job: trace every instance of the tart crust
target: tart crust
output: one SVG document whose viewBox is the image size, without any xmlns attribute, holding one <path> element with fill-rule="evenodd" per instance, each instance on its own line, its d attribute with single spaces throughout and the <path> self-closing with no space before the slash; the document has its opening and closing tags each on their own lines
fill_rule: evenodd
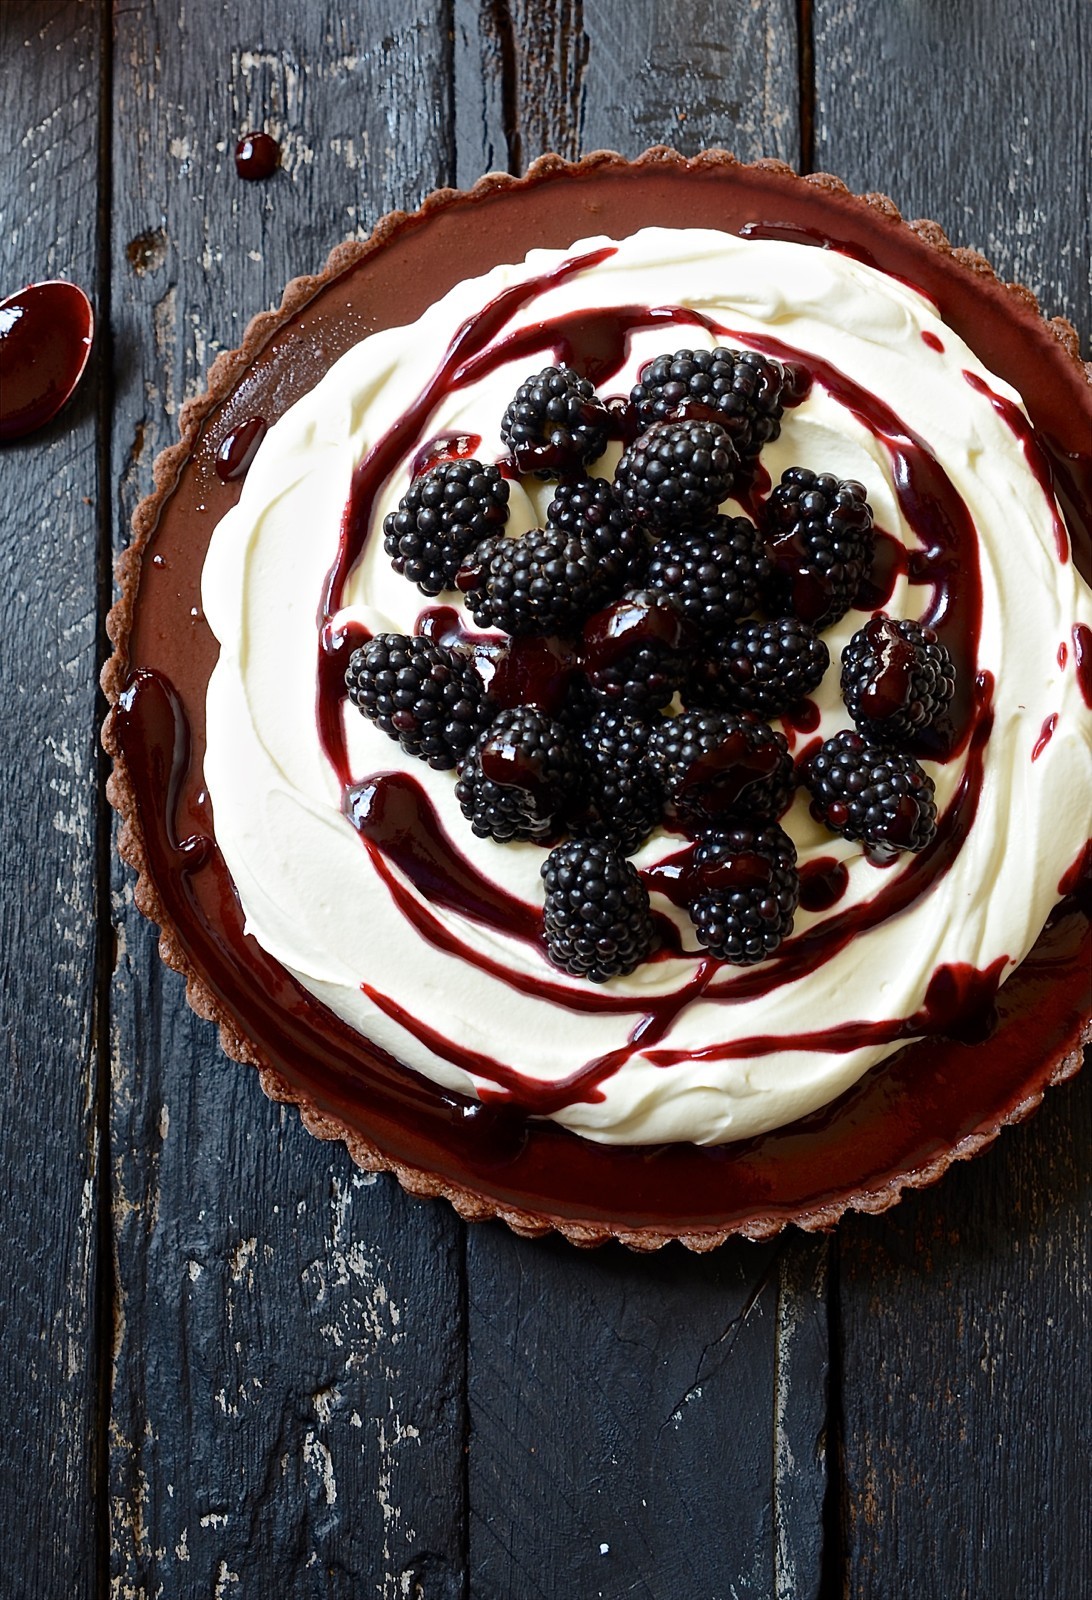
<svg viewBox="0 0 1092 1600">
<path fill-rule="evenodd" d="M 711 150 L 689 159 L 666 147 L 654 147 L 632 162 L 610 151 L 594 152 L 575 164 L 549 154 L 534 162 L 523 178 L 488 173 L 469 191 L 442 189 L 431 194 L 416 213 L 392 212 L 381 218 L 368 239 L 338 245 L 319 274 L 291 280 L 277 309 L 253 317 L 238 348 L 218 356 L 208 374 L 208 390 L 181 408 L 179 441 L 159 454 L 154 465 L 154 491 L 138 505 L 132 519 L 133 541 L 117 560 L 116 573 L 120 594 L 106 621 L 113 652 L 102 671 L 102 685 L 110 706 L 101 737 L 114 763 L 106 794 L 122 818 L 117 849 L 137 874 L 135 900 L 139 910 L 159 927 L 162 961 L 185 977 L 187 1001 L 198 1015 L 217 1024 L 225 1054 L 256 1069 L 269 1098 L 298 1106 L 303 1123 L 316 1138 L 344 1141 L 355 1163 L 365 1170 L 391 1172 L 410 1194 L 447 1199 L 466 1220 L 502 1219 L 517 1234 L 539 1237 L 555 1229 L 577 1246 L 594 1246 L 613 1238 L 636 1250 L 653 1250 L 676 1238 L 693 1251 L 707 1251 L 734 1234 L 764 1240 L 791 1222 L 808 1231 L 830 1229 L 847 1210 L 880 1212 L 895 1204 L 906 1188 L 921 1188 L 938 1180 L 953 1161 L 969 1159 L 994 1142 L 1002 1127 L 1024 1120 L 1039 1104 L 1047 1087 L 1075 1075 L 1092 1032 L 1087 991 L 1078 1002 L 1064 1046 L 1032 1064 L 1020 1092 L 928 1157 L 876 1173 L 864 1161 L 857 1182 L 807 1203 L 788 1203 L 757 1185 L 752 1205 L 695 1229 L 644 1222 L 635 1227 L 623 1216 L 587 1220 L 557 1211 L 524 1209 L 487 1190 L 401 1160 L 330 1111 L 271 1064 L 215 992 L 157 886 L 134 778 L 118 734 L 118 709 L 132 672 L 131 648 L 144 557 L 164 511 L 216 414 L 236 393 L 245 375 L 282 332 L 333 283 L 377 254 L 403 233 L 450 208 L 585 175 L 695 173 L 726 178 L 745 171 L 770 173 L 801 194 L 818 191 L 873 214 L 950 261 L 1004 301 L 1019 319 L 1036 322 L 1057 340 L 1069 369 L 1092 388 L 1092 365 L 1081 362 L 1077 333 L 1065 318 L 1043 318 L 1034 294 L 1021 284 L 1004 284 L 979 252 L 952 246 L 935 221 L 905 221 L 889 198 L 876 192 L 855 197 L 840 179 L 823 173 L 800 177 L 781 161 L 739 162 L 725 151 Z M 1078 975 L 1088 947 L 1087 928 L 1068 959 Z M 862 1079 L 891 1071 L 893 1057 Z M 808 1120 L 782 1132 L 806 1134 Z M 922 1042 L 900 1055 L 928 1047 Z M 584 232 L 596 231 L 592 216 Z"/>
</svg>

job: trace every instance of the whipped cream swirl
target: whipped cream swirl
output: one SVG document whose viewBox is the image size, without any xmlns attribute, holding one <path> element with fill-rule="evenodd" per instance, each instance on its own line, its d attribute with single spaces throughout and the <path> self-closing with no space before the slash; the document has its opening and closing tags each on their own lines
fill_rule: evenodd
<svg viewBox="0 0 1092 1600">
<path fill-rule="evenodd" d="M 203 609 L 222 648 L 208 689 L 205 771 L 221 848 L 255 939 L 318 999 L 370 1040 L 447 1090 L 524 1106 L 596 1141 L 720 1143 L 777 1128 L 831 1101 L 908 1039 L 944 1022 L 946 997 L 977 974 L 1003 979 L 1031 949 L 1092 826 L 1092 719 L 1076 674 L 1075 630 L 1092 628 L 1092 596 L 1074 569 L 1058 507 L 1013 427 L 1022 403 L 908 285 L 834 251 L 697 230 L 646 229 L 622 241 L 586 240 L 565 251 L 541 251 L 456 287 L 411 326 L 376 333 L 355 347 L 267 433 L 237 503 L 214 531 L 203 576 Z M 931 578 L 927 507 L 909 507 L 902 440 L 938 466 L 974 528 L 982 617 L 965 664 L 975 682 L 969 738 L 949 761 L 925 764 L 936 784 L 943 860 L 928 871 L 916 856 L 883 868 L 812 820 L 802 791 L 781 823 L 796 841 L 801 865 L 841 863 L 846 889 L 830 910 L 798 913 L 794 932 L 773 961 L 741 972 L 700 951 L 686 917 L 653 888 L 653 907 L 678 925 L 680 950 L 596 989 L 553 968 L 537 940 L 451 904 L 360 837 L 316 709 L 321 629 L 413 632 L 430 604 L 462 608 L 455 594 L 431 603 L 389 566 L 381 523 L 407 489 L 415 456 L 439 435 L 480 435 L 479 459 L 501 459 L 500 417 L 520 381 L 554 357 L 505 356 L 502 347 L 544 322 L 634 305 L 658 309 L 655 324 L 635 327 L 603 392 L 627 393 L 645 363 L 665 350 L 729 343 L 789 353 L 818 376 L 761 459 L 773 482 L 793 464 L 863 481 L 879 527 L 906 550 L 883 608 L 893 615 L 932 618 L 943 600 Z M 422 794 L 439 839 L 533 924 L 542 903 L 541 848 L 476 839 L 454 801 L 454 777 L 413 760 L 347 703 L 333 709 L 354 794 L 379 775 L 405 774 Z M 368 508 L 368 532 L 330 618 L 324 611 L 358 464 L 415 405 L 424 419 Z M 546 279 L 490 332 L 493 357 L 419 404 L 455 334 L 508 289 Z M 840 650 L 867 615 L 854 610 L 825 634 L 833 663 L 815 696 L 819 723 L 805 734 L 787 728 L 796 752 L 850 724 L 838 688 Z M 529 480 L 512 485 L 509 532 L 540 526 L 552 489 Z M 652 884 L 681 841 L 658 830 L 633 859 Z M 621 447 L 612 446 L 593 470 L 609 477 Z M 586 255 L 586 265 L 559 275 L 559 266 Z"/>
</svg>

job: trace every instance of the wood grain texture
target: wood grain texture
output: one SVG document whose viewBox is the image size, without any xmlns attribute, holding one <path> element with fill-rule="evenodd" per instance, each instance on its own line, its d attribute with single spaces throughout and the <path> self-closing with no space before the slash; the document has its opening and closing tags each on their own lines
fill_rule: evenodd
<svg viewBox="0 0 1092 1600">
<path fill-rule="evenodd" d="M 623 5 L 599 0 L 455 0 L 455 77 L 459 183 L 466 184 L 493 166 L 519 172 L 546 150 L 571 158 L 602 147 L 633 156 L 654 143 L 667 143 L 687 153 L 718 144 L 747 159 L 770 155 L 795 163 L 798 151 L 796 6 L 788 0 L 769 0 L 713 6 L 693 0 L 668 7 L 649 3 Z"/>
<path fill-rule="evenodd" d="M 828 1491 L 828 1416 L 832 1355 L 829 1339 L 829 1263 L 833 1247 L 824 1236 L 806 1237 L 792 1232 L 785 1238 L 779 1260 L 775 1344 L 773 1439 L 774 1600 L 817 1600 L 832 1569 L 825 1545 L 824 1508 Z"/>
<path fill-rule="evenodd" d="M 493 1227 L 473 1230 L 469 1240 L 470 1555 L 471 1593 L 482 1599 L 552 1600 L 559 1594 L 675 1600 L 680 1594 L 759 1596 L 812 1592 L 805 1571 L 799 1589 L 777 1587 L 772 1430 L 775 1408 L 779 1270 L 786 1245 L 756 1246 L 737 1241 L 702 1260 L 674 1246 L 647 1260 L 612 1247 L 586 1258 L 555 1240 L 531 1249 Z"/>
<path fill-rule="evenodd" d="M 112 1581 L 118 1597 L 251 1594 L 415 1596 L 445 1600 L 461 1594 L 464 1509 L 461 1224 L 447 1208 L 411 1202 L 391 1181 L 362 1178 L 341 1146 L 319 1144 L 302 1131 L 296 1113 L 266 1102 L 254 1073 L 222 1058 L 213 1030 L 187 1010 L 180 981 L 160 966 L 153 932 L 133 910 L 128 872 L 114 872 L 119 941 L 113 1000 L 113 1165 L 116 1272 L 111 1474 Z M 135 500 L 150 488 L 152 456 L 175 437 L 177 412 L 219 348 L 235 345 L 250 314 L 276 303 L 289 277 L 318 268 L 331 247 L 396 204 L 411 205 L 451 175 L 449 36 L 429 5 L 201 5 L 126 8 L 116 14 L 113 262 L 118 360 L 114 460 L 121 544 Z M 245 184 L 233 170 L 237 134 L 261 127 L 281 141 L 283 166 L 267 183 Z"/>
<path fill-rule="evenodd" d="M 1082 0 L 1049 0 L 1030 9 L 1018 0 L 966 0 L 956 7 L 925 2 L 883 7 L 868 0 L 813 0 L 816 80 L 816 166 L 834 171 L 852 187 L 887 191 L 906 216 L 928 216 L 941 223 L 955 243 L 979 248 L 1003 276 L 1028 283 L 1050 314 L 1067 313 L 1088 340 L 1092 333 L 1092 179 L 1089 132 L 1092 123 L 1092 9 Z"/>
<path fill-rule="evenodd" d="M 894 1574 L 914 1571 L 918 1592 L 951 1595 L 1077 1595 L 1092 1568 L 1089 1414 L 1083 1376 L 1092 1369 L 1088 1291 L 1092 1198 L 1092 1082 L 1085 1078 L 1051 1095 L 1030 1126 L 1006 1132 L 993 1152 L 880 1219 L 849 1219 L 839 1233 L 839 1339 L 842 1355 L 843 1513 L 848 1595 L 889 1596 Z M 893 7 L 815 0 L 817 166 L 840 173 L 851 185 L 886 190 L 906 214 L 935 217 L 957 243 L 979 246 L 1004 276 L 1028 282 L 1049 312 L 1069 314 L 1087 342 L 1092 326 L 1088 264 L 1092 184 L 1088 60 L 1092 12 L 1079 0 L 1057 0 L 1030 10 L 1015 3 Z"/>
<path fill-rule="evenodd" d="M 98 1119 L 99 1069 L 95 1040 L 98 887 L 97 749 L 100 557 L 100 459 L 96 404 L 108 338 L 104 338 L 71 407 L 43 431 L 0 449 L 0 635 L 4 846 L 0 856 L 0 1030 L 6 1046 L 0 1096 L 0 1318 L 0 1389 L 5 1435 L 0 1457 L 0 1592 L 29 1600 L 91 1596 L 96 1590 L 95 1508 L 98 1489 L 98 1348 L 96 1313 L 99 1170 Z M 81 284 L 104 310 L 98 189 L 103 9 L 12 1 L 0 8 L 0 55 L 5 77 L 0 139 L 0 297 L 34 280 L 65 277 Z"/>
<path fill-rule="evenodd" d="M 1092 1569 L 1092 1420 L 1087 1399 L 1092 1360 L 1092 1185 L 1092 1081 L 1085 1078 L 1052 1092 L 1032 1125 L 1005 1133 L 993 1153 L 947 1175 L 941 1188 L 909 1196 L 884 1220 L 856 1222 L 841 1232 L 841 1322 L 849 1595 L 889 1596 L 892 1573 L 914 1571 L 921 1593 L 971 1600 L 987 1593 L 1077 1600 Z"/>
</svg>

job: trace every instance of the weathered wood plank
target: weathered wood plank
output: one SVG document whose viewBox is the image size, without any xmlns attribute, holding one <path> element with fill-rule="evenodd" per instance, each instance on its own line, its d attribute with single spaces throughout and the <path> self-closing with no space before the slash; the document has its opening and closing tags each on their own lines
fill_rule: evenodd
<svg viewBox="0 0 1092 1600">
<path fill-rule="evenodd" d="M 769 155 L 795 163 L 798 153 L 796 5 L 789 0 L 770 0 L 713 7 L 690 0 L 668 7 L 651 4 L 612 4 L 607 0 L 503 0 L 493 4 L 455 0 L 455 71 L 459 182 L 464 185 L 492 167 L 520 172 L 538 155 L 552 150 L 570 159 L 602 147 L 633 156 L 652 144 L 667 143 L 689 154 L 708 146 L 723 146 L 746 160 Z"/>
<path fill-rule="evenodd" d="M 825 1546 L 824 1509 L 828 1491 L 828 1420 L 831 1356 L 829 1345 L 829 1264 L 832 1247 L 827 1237 L 803 1237 L 793 1232 L 785 1238 L 779 1263 L 774 1382 L 773 1446 L 774 1600 L 810 1600 L 820 1594 L 824 1580 L 834 1569 Z"/>
<path fill-rule="evenodd" d="M 798 1600 L 817 1594 L 820 1583 L 826 1372 L 825 1242 L 791 1237 L 761 1248 L 741 1242 L 699 1259 L 672 1246 L 653 1258 L 637 1258 L 611 1246 L 594 1256 L 577 1255 L 556 1240 L 530 1249 L 493 1228 L 472 1231 L 468 1248 L 471 1556 L 474 1597 L 642 1596 L 671 1600 L 680 1595 L 791 1597 Z"/>
<path fill-rule="evenodd" d="M 840 1231 L 838 1304 L 843 1367 L 843 1499 L 849 1595 L 886 1595 L 895 1572 L 913 1572 L 918 1593 L 1076 1594 L 1092 1564 L 1092 1493 L 1084 1466 L 1092 1450 L 1088 1405 L 1072 1377 L 1092 1365 L 1088 1283 L 1092 1198 L 1092 1082 L 1053 1091 L 1031 1126 L 1004 1133 L 995 1151 L 881 1219 L 849 1221 Z M 1088 261 L 1092 171 L 1087 132 L 1092 116 L 1088 75 L 1073 68 L 1092 52 L 1092 13 L 1078 0 L 1056 0 L 1033 10 L 1011 3 L 927 8 L 876 7 L 847 0 L 815 0 L 816 165 L 840 173 L 851 185 L 886 190 L 906 214 L 936 217 L 957 243 L 979 246 L 1003 275 L 1028 282 L 1050 312 L 1067 312 L 1087 338 L 1092 322 Z"/>
<path fill-rule="evenodd" d="M 95 1298 L 98 1265 L 99 1069 L 94 1030 L 97 953 L 97 748 L 100 557 L 100 406 L 105 338 L 72 406 L 44 431 L 0 448 L 2 675 L 4 845 L 0 855 L 0 949 L 4 950 L 0 1028 L 6 1047 L 0 1098 L 0 1273 L 3 1331 L 0 1366 L 5 1442 L 0 1455 L 0 1591 L 22 1597 L 91 1596 L 97 1591 L 98 1343 Z M 0 8 L 0 60 L 5 65 L 0 137 L 0 297 L 32 281 L 61 277 L 80 283 L 104 311 L 100 264 L 102 229 L 97 204 L 104 7 L 12 2 Z"/>
<path fill-rule="evenodd" d="M 827 1364 L 824 1243 L 789 1237 L 774 1247 L 730 1246 L 703 1260 L 672 1248 L 649 1260 L 610 1249 L 587 1258 L 554 1241 L 533 1247 L 492 1229 L 471 1231 L 468 1242 L 470 1575 L 474 1598 L 547 1596 L 813 1595 L 820 1581 Z M 497 164 L 518 171 L 546 149 L 572 158 L 601 146 L 632 154 L 658 141 L 689 151 L 720 143 L 744 157 L 798 155 L 795 6 L 613 6 L 586 4 L 456 5 L 455 77 L 459 183 Z"/>
<path fill-rule="evenodd" d="M 1087 1376 L 1092 1367 L 1089 1170 L 1092 1153 L 1092 1082 L 1085 1080 L 1053 1091 L 1031 1126 L 1003 1134 L 998 1148 L 969 1167 L 949 1173 L 940 1189 L 908 1197 L 889 1218 L 854 1223 L 842 1231 L 840 1289 L 848 1594 L 888 1596 L 893 1572 L 914 1571 L 919 1591 L 970 1600 L 983 1594 L 1063 1596 L 1080 1594 L 1092 1566 L 1092 1491 L 1087 1468 L 1092 1452 Z"/>
<path fill-rule="evenodd" d="M 296 1114 L 265 1101 L 254 1074 L 223 1059 L 211 1028 L 188 1013 L 179 981 L 160 967 L 153 932 L 132 909 L 129 874 L 114 873 L 120 937 L 113 1000 L 113 1176 L 117 1270 L 115 1376 L 111 1441 L 112 1577 L 119 1596 L 252 1593 L 452 1597 L 463 1593 L 463 1399 L 461 1226 L 448 1208 L 419 1206 L 388 1181 L 357 1175 L 340 1145 L 319 1145 L 301 1130 Z M 149 488 L 151 457 L 175 435 L 175 416 L 218 348 L 235 344 L 249 315 L 276 301 L 291 275 L 316 269 L 332 246 L 395 204 L 412 204 L 451 175 L 449 37 L 430 6 L 367 5 L 138 7 L 118 12 L 115 54 L 114 280 L 119 369 L 114 470 L 121 502 L 120 542 L 135 500 Z M 282 141 L 283 167 L 265 184 L 238 180 L 231 156 L 238 132 L 259 126 Z"/>
<path fill-rule="evenodd" d="M 531 1248 L 494 1228 L 471 1230 L 468 1240 L 470 1572 L 474 1597 L 639 1594 L 671 1600 L 680 1593 L 805 1599 L 819 1594 L 823 1568 L 823 1505 L 826 1488 L 827 1340 L 826 1241 L 789 1235 L 773 1246 L 729 1245 L 704 1259 L 671 1248 L 650 1259 L 611 1249 L 583 1257 L 555 1240 Z"/>
<path fill-rule="evenodd" d="M 816 167 L 829 167 L 852 187 L 888 191 L 907 217 L 928 216 L 941 223 L 955 243 L 979 248 L 1004 276 L 1026 282 L 1053 313 L 1066 312 L 1087 337 L 1092 326 L 1092 217 L 1088 128 L 1092 125 L 1092 81 L 1080 67 L 1092 54 L 1092 13 L 1082 0 L 1050 0 L 1031 11 L 1017 0 L 973 0 L 958 6 L 877 6 L 865 0 L 813 0 L 816 77 Z"/>
<path fill-rule="evenodd" d="M 775 1543 L 772 1486 L 775 1341 L 779 1247 L 738 1244 L 698 1259 L 673 1246 L 652 1258 L 635 1257 L 614 1246 L 587 1257 L 555 1240 L 530 1249 L 496 1228 L 473 1230 L 468 1245 L 471 1553 L 472 1591 L 476 1598 L 638 1595 L 673 1600 L 681 1594 L 768 1596 L 777 1592 L 773 1579 Z"/>
</svg>

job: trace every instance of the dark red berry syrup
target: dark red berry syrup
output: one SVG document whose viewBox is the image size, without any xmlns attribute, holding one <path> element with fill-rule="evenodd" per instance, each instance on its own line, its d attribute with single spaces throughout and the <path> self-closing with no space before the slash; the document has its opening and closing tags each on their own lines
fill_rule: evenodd
<svg viewBox="0 0 1092 1600">
<path fill-rule="evenodd" d="M 0 302 L 0 442 L 23 437 L 51 422 L 75 391 L 89 360 L 94 334 L 94 314 L 87 295 L 75 285 L 59 279 L 32 285 Z"/>
<path fill-rule="evenodd" d="M 280 164 L 281 154 L 280 146 L 276 140 L 264 132 L 254 132 L 242 135 L 236 145 L 234 155 L 236 171 L 239 177 L 247 181 L 262 181 L 272 176 Z"/>
</svg>

